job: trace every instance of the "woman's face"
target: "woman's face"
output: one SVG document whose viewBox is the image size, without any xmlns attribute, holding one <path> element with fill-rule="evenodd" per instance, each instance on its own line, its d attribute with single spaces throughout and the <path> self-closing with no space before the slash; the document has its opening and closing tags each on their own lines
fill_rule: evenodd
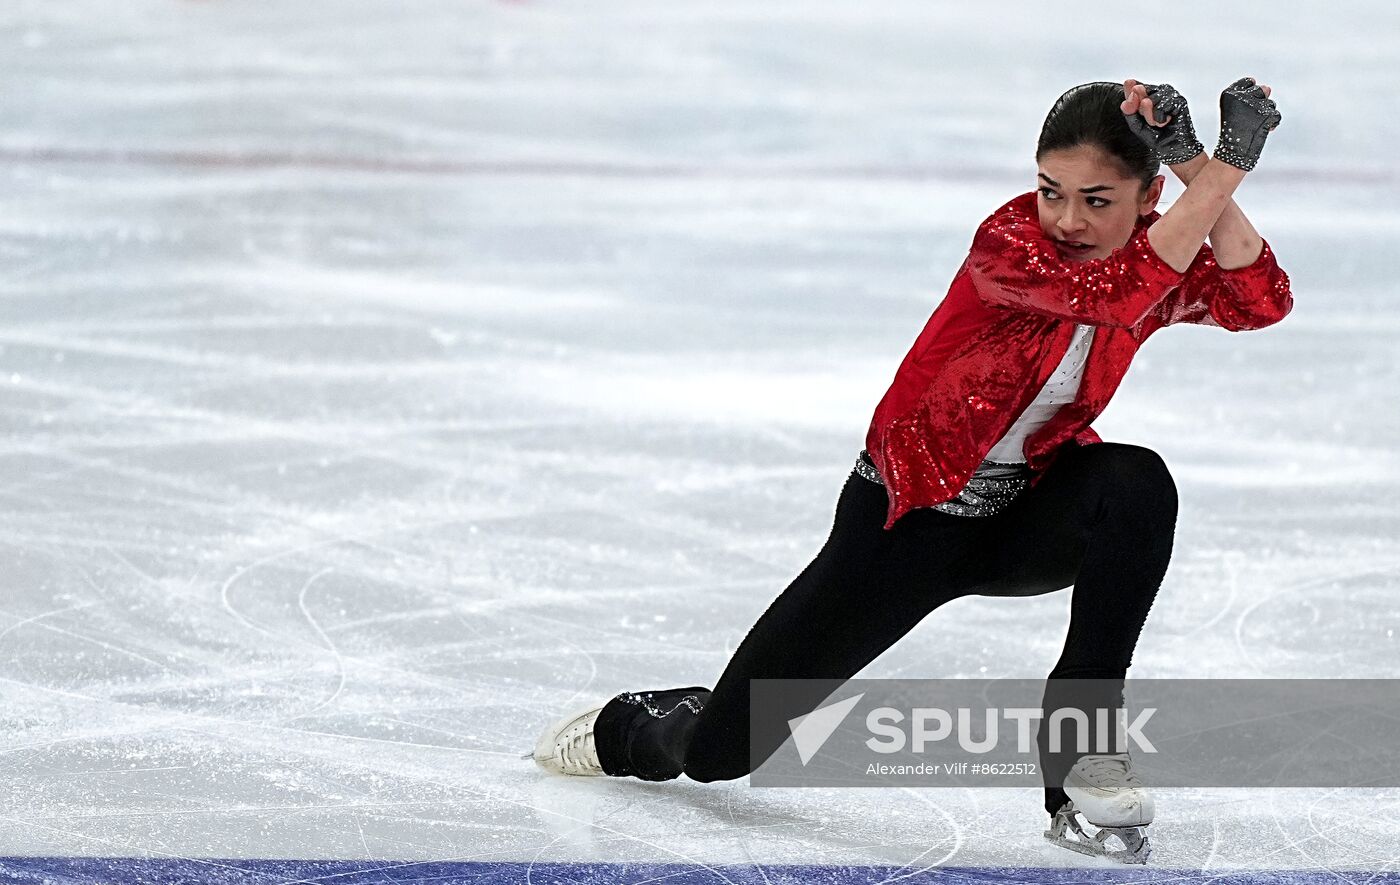
<svg viewBox="0 0 1400 885">
<path fill-rule="evenodd" d="M 1132 234 L 1137 218 L 1153 211 L 1160 197 L 1164 178 L 1158 175 L 1145 190 L 1139 179 L 1125 177 L 1120 164 L 1100 148 L 1093 146 L 1079 146 L 1047 152 L 1038 163 L 1038 213 L 1042 231 L 1054 241 L 1061 254 L 1072 260 L 1080 261 L 1106 257 L 1114 250 L 1124 246 Z"/>
</svg>

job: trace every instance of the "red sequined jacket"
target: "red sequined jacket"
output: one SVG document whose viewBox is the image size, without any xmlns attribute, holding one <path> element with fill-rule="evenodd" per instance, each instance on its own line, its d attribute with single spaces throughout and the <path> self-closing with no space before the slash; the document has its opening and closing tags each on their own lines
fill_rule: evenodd
<svg viewBox="0 0 1400 885">
<path fill-rule="evenodd" d="M 1040 390 L 1066 352 L 1077 323 L 1097 326 L 1077 397 L 1025 441 L 1024 454 L 1037 482 L 1062 445 L 1100 442 L 1089 423 L 1103 411 L 1142 343 L 1159 328 L 1181 322 L 1215 325 L 1234 331 L 1264 328 L 1282 319 L 1293 307 L 1289 281 L 1266 242 L 1258 259 L 1246 268 L 1223 270 L 1205 245 L 1183 275 L 1166 264 L 1149 245 L 1146 231 L 1158 213 L 1140 218 L 1128 243 L 1105 258 L 1079 262 L 1064 259 L 1039 225 L 1035 191 L 998 208 L 977 230 L 967 259 L 898 370 L 890 388 L 876 407 L 865 444 L 884 481 L 889 499 L 886 530 L 911 509 L 931 506 L 956 497 L 983 459 Z"/>
</svg>

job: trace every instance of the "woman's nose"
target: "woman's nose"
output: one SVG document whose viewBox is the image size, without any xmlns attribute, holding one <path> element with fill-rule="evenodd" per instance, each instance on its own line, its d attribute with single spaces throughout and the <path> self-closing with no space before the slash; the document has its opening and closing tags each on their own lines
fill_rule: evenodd
<svg viewBox="0 0 1400 885">
<path fill-rule="evenodd" d="M 1067 234 L 1082 231 L 1084 228 L 1084 222 L 1083 217 L 1075 213 L 1073 209 L 1067 209 L 1060 217 L 1058 224 L 1062 232 Z"/>
</svg>

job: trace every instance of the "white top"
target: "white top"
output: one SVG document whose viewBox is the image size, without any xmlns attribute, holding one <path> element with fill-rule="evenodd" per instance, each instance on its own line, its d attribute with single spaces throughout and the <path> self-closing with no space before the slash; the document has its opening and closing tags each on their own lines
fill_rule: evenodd
<svg viewBox="0 0 1400 885">
<path fill-rule="evenodd" d="M 987 454 L 984 460 L 1006 463 L 1024 463 L 1026 459 L 1023 450 L 1025 439 L 1049 421 L 1062 406 L 1072 402 L 1078 394 L 1085 364 L 1093 338 L 1094 326 L 1078 324 L 1068 350 L 1039 393 L 998 442 Z"/>
</svg>

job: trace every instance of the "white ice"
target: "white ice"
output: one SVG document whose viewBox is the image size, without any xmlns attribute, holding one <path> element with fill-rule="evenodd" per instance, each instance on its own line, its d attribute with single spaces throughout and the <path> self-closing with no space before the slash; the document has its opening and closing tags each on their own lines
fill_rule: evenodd
<svg viewBox="0 0 1400 885">
<path fill-rule="evenodd" d="M 820 547 L 873 408 L 988 211 L 1032 186 L 1034 141 L 1046 107 L 1065 87 L 1092 79 L 1172 80 L 1191 100 L 1212 144 L 1218 89 L 1245 73 L 1271 83 L 1285 119 L 1238 198 L 1292 275 L 1297 308 L 1283 324 L 1254 334 L 1178 327 L 1153 338 L 1096 428 L 1106 439 L 1150 445 L 1168 459 L 1183 496 L 1174 560 L 1137 655 L 1133 676 L 1394 677 L 1400 648 L 1400 480 L 1395 243 L 1400 224 L 1393 81 L 1400 64 L 1400 10 L 1392 3 L 1249 4 L 833 3 L 275 2 L 271 0 L 13 0 L 0 8 L 0 384 L 0 854 L 546 860 L 1051 866 L 1082 861 L 1044 845 L 1036 790 L 759 790 L 735 784 L 552 780 L 518 757 L 558 711 L 625 690 L 712 682 L 753 620 Z M 1160 791 L 1156 864 L 1189 869 L 1394 869 L 1400 856 L 1400 791 Z M 939 612 L 865 671 L 866 676 L 1043 676 L 1062 642 L 1068 592 L 1035 599 L 962 601 Z"/>
</svg>

